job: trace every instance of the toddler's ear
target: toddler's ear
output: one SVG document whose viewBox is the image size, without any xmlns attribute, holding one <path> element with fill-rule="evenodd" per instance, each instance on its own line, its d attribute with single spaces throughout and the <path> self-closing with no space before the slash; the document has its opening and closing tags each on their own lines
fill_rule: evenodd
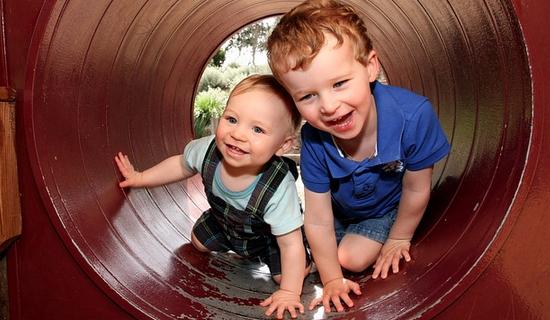
<svg viewBox="0 0 550 320">
<path fill-rule="evenodd" d="M 281 156 L 287 153 L 293 148 L 296 143 L 296 135 L 291 135 L 287 137 L 286 137 L 283 143 L 279 149 L 277 150 L 275 154 L 278 156 Z"/>
</svg>

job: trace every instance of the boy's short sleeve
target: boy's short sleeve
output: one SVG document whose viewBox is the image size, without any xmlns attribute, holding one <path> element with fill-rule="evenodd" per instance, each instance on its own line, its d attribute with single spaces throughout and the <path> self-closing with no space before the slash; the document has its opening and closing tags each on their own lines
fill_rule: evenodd
<svg viewBox="0 0 550 320">
<path fill-rule="evenodd" d="M 189 169 L 195 172 L 201 173 L 202 165 L 205 156 L 207 151 L 210 144 L 215 137 L 212 135 L 193 140 L 189 142 L 184 149 L 183 156 L 184 165 Z"/>
<path fill-rule="evenodd" d="M 330 180 L 328 168 L 325 159 L 325 150 L 320 136 L 314 128 L 307 124 L 303 126 L 301 133 L 302 143 L 300 161 L 300 167 L 302 180 L 304 185 L 308 190 L 319 193 L 329 192 L 330 188 Z"/>
<path fill-rule="evenodd" d="M 300 208 L 300 202 L 297 191 L 295 181 L 291 173 L 289 171 L 267 204 L 264 216 L 264 221 L 270 225 L 272 234 L 276 236 L 288 233 L 302 226 L 303 224 L 303 217 Z"/>
<path fill-rule="evenodd" d="M 405 130 L 403 138 L 407 163 L 406 169 L 414 171 L 423 169 L 431 166 L 448 154 L 450 146 L 430 102 L 426 100 L 412 116 L 410 123 Z"/>
</svg>

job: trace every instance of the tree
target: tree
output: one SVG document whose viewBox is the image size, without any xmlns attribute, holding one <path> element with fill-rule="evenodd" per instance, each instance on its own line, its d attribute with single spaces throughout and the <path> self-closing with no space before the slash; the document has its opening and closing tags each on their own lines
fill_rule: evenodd
<svg viewBox="0 0 550 320">
<path fill-rule="evenodd" d="M 233 48 L 237 48 L 239 50 L 239 54 L 241 54 L 242 50 L 246 48 L 250 48 L 252 56 L 252 65 L 256 67 L 255 61 L 256 53 L 258 53 L 266 50 L 267 39 L 275 23 L 270 21 L 262 20 L 249 25 L 242 29 L 233 36 L 228 42 L 227 49 Z"/>
<path fill-rule="evenodd" d="M 220 48 L 212 58 L 210 64 L 211 65 L 215 67 L 221 68 L 221 67 L 225 61 L 226 55 L 226 53 L 224 49 L 222 48 Z"/>
</svg>

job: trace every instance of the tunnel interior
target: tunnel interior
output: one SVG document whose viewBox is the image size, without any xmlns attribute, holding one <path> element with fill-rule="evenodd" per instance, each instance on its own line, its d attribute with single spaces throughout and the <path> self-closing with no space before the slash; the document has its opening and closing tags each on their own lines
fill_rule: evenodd
<svg viewBox="0 0 550 320">
<path fill-rule="evenodd" d="M 87 3 L 60 0 L 42 9 L 31 50 L 24 110 L 25 132 L 33 173 L 51 220 L 69 251 L 99 288 L 136 318 L 261 319 L 264 310 L 256 305 L 275 289 L 266 268 L 226 254 L 201 255 L 189 246 L 190 231 L 196 218 L 208 207 L 199 177 L 162 187 L 126 190 L 117 187 L 119 176 L 112 158 L 119 150 L 129 154 L 138 169 L 144 169 L 181 150 L 192 137 L 193 97 L 203 69 L 220 44 L 243 26 L 263 18 L 284 13 L 299 2 L 274 0 L 235 1 L 97 1 Z M 530 73 L 527 52 L 512 4 L 507 1 L 354 1 L 345 1 L 354 5 L 364 19 L 390 84 L 404 87 L 429 97 L 452 146 L 451 154 L 435 167 L 431 202 L 413 241 L 413 261 L 387 280 L 371 280 L 368 273 L 349 276 L 360 283 L 363 294 L 355 299 L 357 306 L 334 318 L 354 318 L 366 313 L 382 319 L 436 314 L 461 294 L 490 262 L 507 228 L 508 212 L 520 183 L 528 149 L 533 115 Z M 312 273 L 306 280 L 302 301 L 310 301 L 320 290 L 318 276 Z M 310 318 L 329 317 L 317 309 L 307 313 Z"/>
</svg>

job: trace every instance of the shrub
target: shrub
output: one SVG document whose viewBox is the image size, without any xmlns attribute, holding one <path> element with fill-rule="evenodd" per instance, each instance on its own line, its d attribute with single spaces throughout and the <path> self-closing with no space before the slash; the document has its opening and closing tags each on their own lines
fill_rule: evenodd
<svg viewBox="0 0 550 320">
<path fill-rule="evenodd" d="M 199 84 L 198 92 L 206 91 L 212 88 L 218 88 L 224 90 L 228 90 L 230 85 L 226 78 L 220 69 L 216 67 L 208 66 L 203 73 L 202 77 Z"/>
<path fill-rule="evenodd" d="M 213 119 L 219 118 L 223 111 L 227 100 L 228 93 L 218 88 L 211 88 L 202 92 L 201 92 L 196 96 L 194 106 L 194 130 L 196 139 L 213 133 L 215 129 L 211 124 Z"/>
</svg>

